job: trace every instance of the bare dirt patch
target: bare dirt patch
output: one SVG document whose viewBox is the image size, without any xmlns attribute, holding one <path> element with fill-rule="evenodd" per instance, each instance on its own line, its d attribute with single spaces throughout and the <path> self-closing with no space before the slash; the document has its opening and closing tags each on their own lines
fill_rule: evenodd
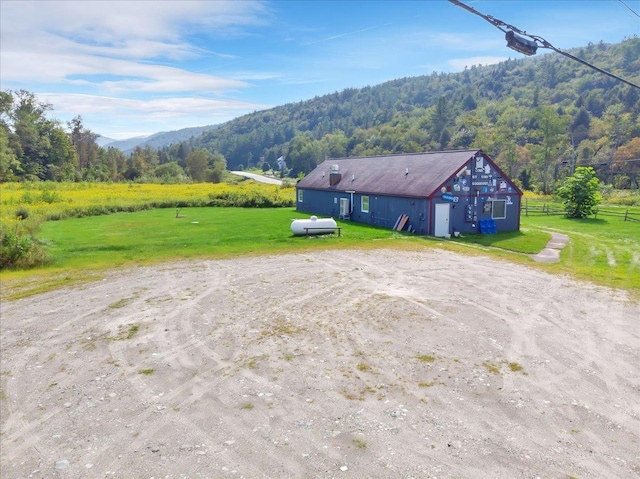
<svg viewBox="0 0 640 479">
<path fill-rule="evenodd" d="M 375 250 L 326 252 L 217 261 L 189 262 L 117 272 L 100 282 L 3 303 L 1 320 L 1 476 L 5 478 L 49 477 L 276 478 L 281 477 L 498 478 L 531 477 L 626 478 L 640 475 L 640 352 L 639 306 L 618 292 L 579 283 L 510 263 L 437 251 L 406 252 Z"/>
</svg>

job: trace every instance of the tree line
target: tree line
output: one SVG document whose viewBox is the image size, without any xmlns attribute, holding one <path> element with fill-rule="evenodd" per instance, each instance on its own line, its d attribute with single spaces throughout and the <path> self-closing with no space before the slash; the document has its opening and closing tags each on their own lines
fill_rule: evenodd
<svg viewBox="0 0 640 479">
<path fill-rule="evenodd" d="M 97 142 L 99 136 L 85 126 L 81 116 L 76 116 L 64 126 L 58 120 L 49 118 L 49 113 L 53 108 L 51 104 L 39 100 L 34 93 L 24 90 L 0 92 L 0 182 L 15 181 L 118 181 L 177 182 L 198 181 L 220 182 L 226 167 L 226 160 L 222 155 L 202 149 L 191 149 L 186 145 L 178 144 L 166 149 L 158 150 L 148 146 L 144 148 L 137 147 L 127 156 L 120 149 L 100 147 Z"/>
<path fill-rule="evenodd" d="M 167 181 L 219 181 L 224 169 L 278 168 L 277 159 L 284 156 L 291 176 L 305 175 L 326 158 L 481 147 L 525 189 L 550 193 L 579 166 L 592 166 L 600 181 L 616 188 L 638 188 L 640 179 L 640 91 L 555 53 L 551 53 L 529 58 L 511 59 L 492 66 L 473 66 L 458 73 L 439 73 L 396 80 L 359 89 L 353 88 L 239 117 L 185 141 L 157 148 L 139 146 L 127 156 L 118 149 L 98 147 L 95 134 L 85 127 L 79 115 L 64 127 L 46 116 L 52 106 L 39 101 L 34 94 L 21 90 L 0 93 L 0 180 Z M 570 53 L 631 80 L 640 81 L 640 39 L 634 37 L 617 44 L 591 44 Z"/>
</svg>

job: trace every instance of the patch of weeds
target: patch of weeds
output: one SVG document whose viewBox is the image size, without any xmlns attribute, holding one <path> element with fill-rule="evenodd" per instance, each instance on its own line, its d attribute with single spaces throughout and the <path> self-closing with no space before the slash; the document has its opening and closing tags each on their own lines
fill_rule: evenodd
<svg viewBox="0 0 640 479">
<path fill-rule="evenodd" d="M 240 407 L 240 409 L 246 410 L 250 410 L 254 409 L 254 405 L 251 403 L 243 403 Z"/>
<path fill-rule="evenodd" d="M 261 331 L 259 339 L 265 339 L 269 337 L 276 336 L 291 336 L 301 331 L 303 329 L 290 322 L 285 320 L 281 318 L 277 318 L 270 326 L 268 329 Z"/>
<path fill-rule="evenodd" d="M 424 355 L 416 355 L 415 358 L 420 361 L 423 362 L 434 362 L 436 358 L 432 355 L 426 355 L 422 354 Z"/>
<path fill-rule="evenodd" d="M 82 344 L 87 351 L 92 351 L 96 349 L 96 341 L 92 337 L 88 337 L 81 340 Z"/>
<path fill-rule="evenodd" d="M 360 392 L 360 395 L 357 395 L 343 388 L 342 393 L 346 399 L 351 400 L 358 400 L 363 401 L 365 398 L 363 392 Z"/>
<path fill-rule="evenodd" d="M 127 327 L 121 325 L 118 329 L 118 334 L 115 336 L 110 336 L 106 337 L 107 340 L 116 341 L 132 339 L 139 330 L 139 324 L 131 324 Z"/>
<path fill-rule="evenodd" d="M 132 298 L 123 298 L 107 306 L 111 309 L 117 309 L 121 308 L 125 306 L 130 302 Z"/>
<path fill-rule="evenodd" d="M 518 372 L 523 370 L 522 366 L 515 362 L 510 362 L 508 363 L 509 369 L 513 372 Z"/>
<path fill-rule="evenodd" d="M 367 445 L 366 441 L 360 438 L 354 438 L 353 441 L 352 441 L 355 446 L 360 449 L 366 449 Z"/>
<path fill-rule="evenodd" d="M 501 373 L 501 369 L 500 365 L 496 365 L 489 362 L 483 362 L 483 366 L 491 373 L 495 374 L 499 374 Z"/>
<path fill-rule="evenodd" d="M 147 375 L 151 375 L 155 373 L 155 369 L 151 368 L 146 368 L 148 369 L 142 369 L 137 372 L 140 374 Z"/>
<path fill-rule="evenodd" d="M 49 384 L 48 387 L 49 388 L 56 386 L 59 383 L 55 382 L 53 382 Z"/>
<path fill-rule="evenodd" d="M 139 329 L 139 325 L 135 324 L 131 324 L 129 328 L 126 335 L 125 339 L 132 339 Z"/>
<path fill-rule="evenodd" d="M 246 367 L 250 369 L 256 369 L 258 366 L 257 360 L 255 358 L 251 358 L 246 364 Z"/>
<path fill-rule="evenodd" d="M 295 356 L 292 354 L 289 353 L 284 355 L 284 359 L 287 361 L 291 361 Z"/>
<path fill-rule="evenodd" d="M 421 387 L 431 387 L 435 385 L 437 383 L 434 381 L 429 381 L 427 382 L 421 382 L 418 384 L 420 388 Z"/>
<path fill-rule="evenodd" d="M 497 374 L 502 374 L 502 365 L 504 364 L 508 367 L 510 371 L 515 372 L 521 372 L 526 375 L 526 372 L 524 372 L 523 368 L 520 364 L 516 362 L 512 362 L 502 361 L 496 364 L 486 361 L 482 364 L 490 373 Z"/>
<path fill-rule="evenodd" d="M 365 363 L 360 363 L 356 366 L 359 371 L 366 372 L 371 370 L 371 367 Z"/>
</svg>

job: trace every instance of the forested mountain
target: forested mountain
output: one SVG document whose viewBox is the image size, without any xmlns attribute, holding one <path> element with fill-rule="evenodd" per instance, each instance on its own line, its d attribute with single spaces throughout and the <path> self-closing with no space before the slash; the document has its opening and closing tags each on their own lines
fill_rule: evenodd
<svg viewBox="0 0 640 479">
<path fill-rule="evenodd" d="M 548 193 L 577 165 L 594 165 L 601 180 L 620 188 L 638 188 L 640 166 L 640 90 L 556 53 L 549 53 L 532 57 L 508 60 L 492 66 L 474 66 L 458 73 L 440 73 L 396 80 L 359 89 L 354 88 L 242 116 L 187 140 L 157 149 L 137 147 L 128 157 L 115 148 L 99 149 L 79 117 L 69 124 L 71 149 L 64 154 L 30 141 L 28 118 L 42 106 L 31 99 L 32 109 L 16 108 L 25 101 L 16 101 L 7 108 L 3 92 L 0 146 L 9 153 L 0 155 L 0 180 L 23 178 L 131 180 L 190 177 L 197 180 L 218 178 L 225 161 L 228 169 L 241 169 L 251 166 L 276 167 L 276 159 L 283 155 L 292 176 L 307 173 L 324 158 L 463 148 L 483 148 L 511 177 L 519 179 L 523 187 Z M 617 44 L 592 44 L 570 51 L 576 56 L 635 83 L 640 83 L 640 39 L 634 37 Z M 41 133 L 49 136 L 49 145 L 60 144 L 63 152 L 67 146 L 53 127 Z M 70 155 L 77 151 L 75 165 Z"/>
<path fill-rule="evenodd" d="M 294 173 L 307 172 L 326 157 L 336 157 L 477 147 L 486 151 L 514 178 L 520 177 L 525 187 L 535 186 L 548 192 L 557 177 L 563 176 L 576 164 L 596 165 L 605 182 L 611 182 L 614 175 L 619 187 L 638 187 L 639 162 L 624 161 L 640 158 L 640 90 L 555 53 L 529 58 L 513 59 L 491 66 L 476 66 L 459 73 L 436 73 L 426 76 L 399 79 L 375 86 L 358 89 L 349 89 L 298 103 L 290 104 L 240 117 L 189 141 L 189 148 L 220 152 L 225 157 L 230 168 L 240 168 L 266 161 L 273 166 L 276 158 L 283 155 Z M 640 83 L 640 39 L 633 38 L 616 45 L 592 44 L 571 52 L 578 57 L 636 83 Z"/>
<path fill-rule="evenodd" d="M 113 147 L 121 150 L 125 153 L 131 153 L 138 146 L 143 148 L 147 146 L 157 149 L 187 140 L 217 127 L 217 125 L 208 125 L 208 126 L 185 128 L 167 132 L 161 132 L 145 137 L 132 138 L 124 140 L 112 140 L 104 145 L 105 148 Z"/>
</svg>

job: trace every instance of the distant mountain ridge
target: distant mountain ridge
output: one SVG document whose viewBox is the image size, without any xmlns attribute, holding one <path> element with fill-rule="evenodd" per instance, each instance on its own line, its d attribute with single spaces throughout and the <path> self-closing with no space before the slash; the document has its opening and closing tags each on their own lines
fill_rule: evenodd
<svg viewBox="0 0 640 479">
<path fill-rule="evenodd" d="M 114 140 L 103 137 L 100 138 L 111 140 L 101 145 L 105 148 L 113 147 L 122 151 L 126 154 L 132 152 L 135 148 L 139 146 L 143 148 L 147 146 L 157 149 L 187 140 L 218 127 L 220 125 L 208 125 L 206 126 L 186 128 L 178 130 L 166 132 L 160 132 L 147 136 L 143 136 L 135 137 L 123 140 Z"/>
</svg>

